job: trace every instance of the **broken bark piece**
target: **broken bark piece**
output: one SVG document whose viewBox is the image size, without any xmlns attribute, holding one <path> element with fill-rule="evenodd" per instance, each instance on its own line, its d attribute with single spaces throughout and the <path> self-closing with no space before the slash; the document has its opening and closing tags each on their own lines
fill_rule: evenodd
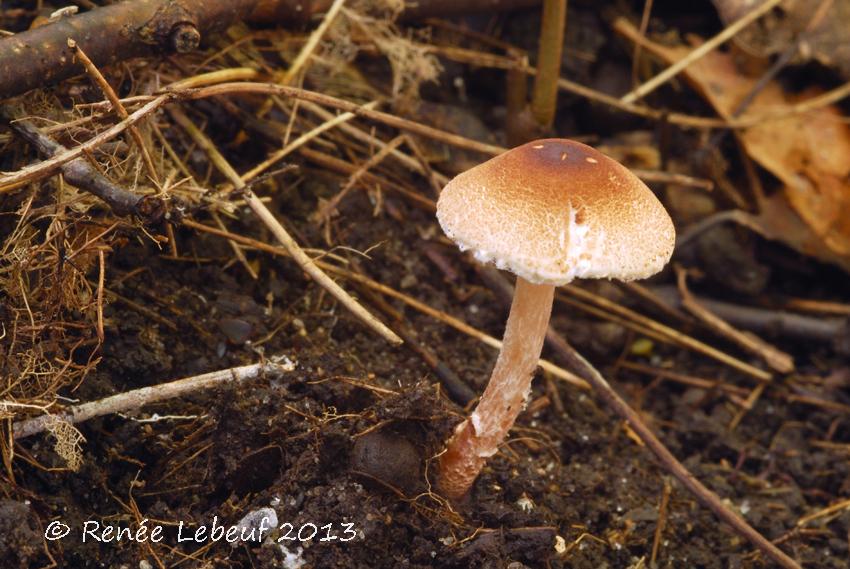
<svg viewBox="0 0 850 569">
<path fill-rule="evenodd" d="M 66 41 L 72 37 L 98 67 L 104 67 L 132 57 L 146 57 L 161 53 L 189 51 L 197 47 L 203 37 L 221 30 L 247 15 L 258 0 L 198 0 L 178 2 L 171 0 L 132 0 L 103 7 L 74 16 L 61 18 L 51 23 L 0 40 L 0 100 L 83 73 L 85 69 L 75 59 Z"/>
</svg>

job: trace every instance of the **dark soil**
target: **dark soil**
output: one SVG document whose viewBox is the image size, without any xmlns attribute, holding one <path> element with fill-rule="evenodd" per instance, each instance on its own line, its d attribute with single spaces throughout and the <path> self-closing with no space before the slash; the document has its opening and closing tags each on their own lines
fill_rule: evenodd
<svg viewBox="0 0 850 569">
<path fill-rule="evenodd" d="M 223 240 L 182 230 L 178 242 L 201 259 L 195 263 L 168 261 L 159 249 L 132 238 L 110 256 L 107 286 L 124 297 L 157 312 L 170 326 L 116 300 L 107 305 L 103 359 L 77 390 L 63 395 L 85 401 L 204 372 L 286 355 L 296 366 L 291 372 L 78 425 L 86 438 L 83 467 L 77 472 L 64 471 L 47 434 L 20 441 L 12 469 L 16 481 L 0 494 L 0 567 L 58 567 L 431 568 L 648 568 L 657 537 L 657 568 L 767 567 L 771 565 L 672 480 L 624 424 L 587 393 L 538 374 L 530 404 L 501 452 L 491 459 L 467 501 L 452 508 L 430 491 L 435 457 L 464 411 L 448 398 L 431 368 L 407 347 L 392 348 L 367 330 L 287 260 L 250 253 L 259 263 L 260 279 L 251 280 Z M 846 569 L 850 555 L 850 511 L 846 509 L 799 528 L 798 519 L 850 494 L 850 422 L 839 412 L 788 402 L 786 378 L 778 378 L 733 430 L 728 427 L 741 408 L 721 391 L 689 388 L 640 375 L 618 366 L 624 358 L 752 389 L 752 379 L 677 347 L 657 344 L 635 356 L 630 351 L 636 336 L 616 324 L 595 320 L 557 303 L 552 321 L 583 353 L 587 353 L 690 471 L 807 568 Z M 344 203 L 332 229 L 336 243 L 361 250 L 380 244 L 361 265 L 372 277 L 499 337 L 507 312 L 458 252 L 441 241 L 436 219 L 391 195 L 378 218 L 364 193 L 353 193 Z M 847 301 L 848 277 L 751 236 L 734 234 L 734 253 L 774 266 L 770 275 L 757 274 L 762 297 L 792 291 Z M 497 354 L 492 349 L 392 300 L 418 339 L 479 393 Z M 322 234 L 308 219 L 318 196 L 329 197 L 338 190 L 339 178 L 303 166 L 304 182 L 277 195 L 276 207 L 306 245 L 323 246 Z M 180 541 L 199 525 L 233 525 L 264 508 L 273 508 L 278 524 L 264 542 Z M 799 377 L 836 375 L 848 365 L 830 346 L 770 339 L 796 356 Z M 86 522 L 137 529 L 142 522 L 164 527 L 161 543 L 82 539 Z M 739 272 L 729 276 L 712 274 L 703 291 L 755 303 L 721 281 L 751 283 Z M 712 246 L 705 253 L 680 251 L 681 259 L 710 271 L 722 250 Z M 274 239 L 245 214 L 230 229 L 271 243 Z M 566 99 L 567 109 L 584 109 L 581 118 L 562 118 L 565 134 L 599 109 Z M 44 542 L 41 532 L 55 519 L 72 528 L 67 538 Z M 635 128 L 634 119 L 620 117 L 602 127 L 613 132 Z M 581 82 L 602 81 L 597 69 L 575 69 Z M 233 147 L 231 160 L 250 163 L 252 148 Z M 592 9 L 578 2 L 576 21 L 593 20 Z M 745 358 L 722 339 L 703 333 L 702 338 Z M 830 392 L 837 401 L 847 400 L 847 381 Z M 316 526 L 317 537 L 303 542 L 296 537 Z M 449 267 L 435 263 L 425 247 L 434 249 Z M 629 303 L 613 285 L 600 290 Z M 672 490 L 662 515 L 661 501 L 667 484 Z M 535 28 L 533 15 L 516 23 Z M 812 445 L 817 440 L 835 442 L 835 447 Z"/>
</svg>

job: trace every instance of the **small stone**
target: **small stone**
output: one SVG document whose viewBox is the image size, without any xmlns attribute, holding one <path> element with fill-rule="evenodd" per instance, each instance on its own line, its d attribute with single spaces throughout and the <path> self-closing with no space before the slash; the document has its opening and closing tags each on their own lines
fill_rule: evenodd
<svg viewBox="0 0 850 569">
<path fill-rule="evenodd" d="M 247 321 L 237 318 L 224 318 L 219 321 L 220 329 L 231 343 L 237 345 L 241 345 L 249 340 L 253 332 L 253 326 Z"/>
<path fill-rule="evenodd" d="M 419 482 L 422 462 L 421 456 L 417 448 L 408 440 L 400 435 L 384 430 L 369 433 L 357 439 L 353 449 L 352 468 L 373 477 L 378 480 L 404 491 L 410 491 L 416 488 Z"/>
</svg>

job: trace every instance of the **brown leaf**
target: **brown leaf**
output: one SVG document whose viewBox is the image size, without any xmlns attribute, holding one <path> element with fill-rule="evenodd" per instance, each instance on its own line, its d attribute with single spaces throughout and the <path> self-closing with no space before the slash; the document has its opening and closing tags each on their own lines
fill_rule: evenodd
<svg viewBox="0 0 850 569">
<path fill-rule="evenodd" d="M 756 162 L 776 176 L 785 185 L 783 194 L 791 208 L 774 221 L 765 210 L 777 212 L 781 209 L 777 203 L 761 203 L 760 224 L 766 227 L 765 233 L 774 235 L 799 251 L 850 270 L 850 128 L 836 106 L 825 106 L 807 112 L 766 119 L 751 127 L 740 130 L 739 135 L 748 155 Z M 731 119 L 740 103 L 753 89 L 759 79 L 744 75 L 739 71 L 730 55 L 713 51 L 689 65 L 681 74 L 715 109 L 720 116 Z M 770 81 L 759 93 L 740 118 L 761 117 L 789 108 L 800 100 L 819 94 L 816 89 L 810 89 L 804 97 L 787 95 L 779 83 Z M 683 46 L 669 47 L 642 39 L 646 50 L 671 64 L 686 56 L 693 48 Z M 629 37 L 637 37 L 634 27 L 620 20 L 617 29 Z M 793 227 L 801 220 L 806 227 Z"/>
</svg>

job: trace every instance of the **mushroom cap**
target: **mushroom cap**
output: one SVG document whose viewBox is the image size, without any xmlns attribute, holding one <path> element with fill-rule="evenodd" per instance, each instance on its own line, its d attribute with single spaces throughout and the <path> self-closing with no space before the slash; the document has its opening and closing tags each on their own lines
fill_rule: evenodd
<svg viewBox="0 0 850 569">
<path fill-rule="evenodd" d="M 645 278 L 659 272 L 670 259 L 675 244 L 675 231 L 669 215 L 651 190 L 624 166 L 589 146 L 567 139 L 545 139 L 528 143 L 510 150 L 457 176 L 446 185 L 437 202 L 437 217 L 445 233 L 463 250 L 471 250 L 478 261 L 509 270 L 531 282 L 542 284 L 563 285 L 577 278 L 611 278 L 625 281 Z"/>
</svg>

